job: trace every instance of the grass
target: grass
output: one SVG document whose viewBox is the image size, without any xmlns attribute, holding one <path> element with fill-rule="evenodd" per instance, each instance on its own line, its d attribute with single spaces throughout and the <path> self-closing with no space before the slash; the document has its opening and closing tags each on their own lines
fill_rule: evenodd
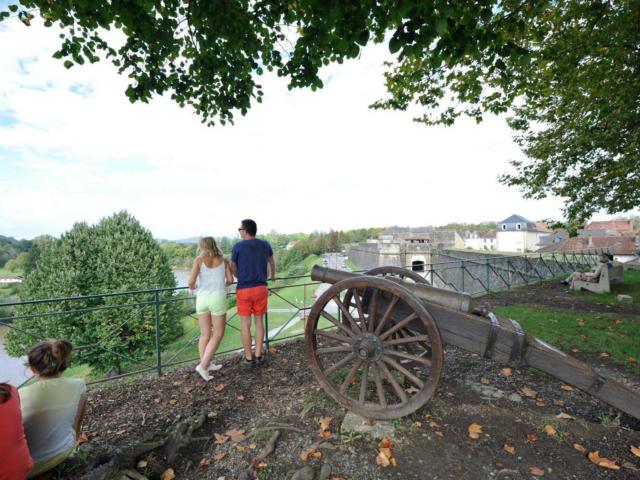
<svg viewBox="0 0 640 480">
<path fill-rule="evenodd" d="M 621 304 L 617 299 L 617 294 L 623 294 L 630 295 L 632 299 L 631 305 L 640 307 L 640 270 L 626 270 L 624 273 L 624 281 L 620 284 L 611 284 L 611 292 L 607 293 L 596 293 L 585 291 L 571 292 L 579 300 L 602 304 Z"/>
<path fill-rule="evenodd" d="M 593 313 L 547 308 L 539 306 L 509 306 L 496 308 L 494 313 L 517 320 L 528 333 L 569 352 L 576 349 L 583 352 L 600 353 L 607 353 L 615 363 L 625 366 L 636 373 L 640 373 L 640 341 L 640 316 L 634 315 L 623 315 L 612 313 Z"/>
<path fill-rule="evenodd" d="M 0 267 L 0 276 L 23 276 L 24 274 L 25 273 L 21 270 L 17 270 L 15 271 L 9 270 L 4 267 Z"/>
</svg>

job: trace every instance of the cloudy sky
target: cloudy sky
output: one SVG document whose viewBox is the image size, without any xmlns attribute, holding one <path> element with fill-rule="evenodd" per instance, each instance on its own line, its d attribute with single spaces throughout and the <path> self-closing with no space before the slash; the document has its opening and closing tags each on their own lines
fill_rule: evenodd
<svg viewBox="0 0 640 480">
<path fill-rule="evenodd" d="M 383 46 L 367 47 L 358 60 L 326 68 L 322 73 L 326 87 L 317 93 L 306 90 L 289 91 L 281 78 L 265 76 L 265 102 L 256 105 L 233 126 L 206 128 L 189 108 L 181 109 L 167 98 L 158 98 L 149 104 L 131 104 L 125 96 L 126 82 L 107 61 L 64 70 L 61 62 L 50 58 L 59 40 L 55 28 L 45 29 L 39 17 L 29 29 L 14 18 L 0 23 L 0 234 L 29 239 L 43 233 L 59 235 L 78 221 L 92 222 L 125 208 L 157 237 L 175 239 L 207 234 L 234 235 L 241 218 L 256 218 L 260 230 L 291 232 L 396 225 L 438 225 L 450 222 L 498 221 L 516 212 L 532 220 L 561 217 L 561 199 L 523 200 L 518 191 L 499 184 L 496 177 L 509 169 L 508 161 L 520 155 L 502 118 L 490 118 L 481 125 L 465 120 L 450 128 L 429 128 L 412 122 L 410 113 L 372 111 L 367 106 L 384 95 L 382 62 L 390 57 Z"/>
</svg>

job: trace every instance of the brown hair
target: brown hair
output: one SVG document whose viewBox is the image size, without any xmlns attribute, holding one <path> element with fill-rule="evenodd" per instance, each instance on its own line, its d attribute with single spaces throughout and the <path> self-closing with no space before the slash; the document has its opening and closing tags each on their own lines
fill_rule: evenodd
<svg viewBox="0 0 640 480">
<path fill-rule="evenodd" d="M 68 367 L 70 354 L 73 348 L 72 344 L 66 339 L 60 340 L 49 340 L 41 342 L 32 347 L 29 352 L 27 365 L 36 371 L 40 377 L 51 377 L 56 376 L 63 372 Z"/>
<path fill-rule="evenodd" d="M 11 396 L 11 387 L 9 384 L 5 383 L 0 383 L 0 404 L 2 404 L 10 400 Z"/>
<path fill-rule="evenodd" d="M 212 237 L 202 237 L 199 241 L 198 245 L 201 251 L 202 256 L 208 256 L 219 257 L 223 255 L 216 243 L 215 239 Z"/>
</svg>

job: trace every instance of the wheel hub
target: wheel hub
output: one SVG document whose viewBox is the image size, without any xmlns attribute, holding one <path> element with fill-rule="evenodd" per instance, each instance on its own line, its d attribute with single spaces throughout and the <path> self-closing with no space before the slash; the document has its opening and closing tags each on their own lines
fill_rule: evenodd
<svg viewBox="0 0 640 480">
<path fill-rule="evenodd" d="M 353 351 L 359 358 L 370 363 L 379 360 L 382 355 L 383 349 L 382 341 L 380 340 L 378 336 L 371 333 L 363 333 L 358 335 L 353 343 Z"/>
</svg>

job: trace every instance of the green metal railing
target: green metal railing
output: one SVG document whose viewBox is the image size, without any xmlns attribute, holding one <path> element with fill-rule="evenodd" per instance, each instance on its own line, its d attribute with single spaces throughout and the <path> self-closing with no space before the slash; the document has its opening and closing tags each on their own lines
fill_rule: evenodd
<svg viewBox="0 0 640 480">
<path fill-rule="evenodd" d="M 112 314 L 107 330 L 96 343 L 74 346 L 82 359 L 83 352 L 95 352 L 113 359 L 113 365 L 120 365 L 120 370 L 109 375 L 92 372 L 87 380 L 89 384 L 108 381 L 155 370 L 160 376 L 164 368 L 198 360 L 196 344 L 199 338 L 199 328 L 195 311 L 195 298 L 186 287 L 159 288 L 37 300 L 0 304 L 3 309 L 15 309 L 15 313 L 0 318 L 0 324 L 33 339 L 33 343 L 48 338 L 56 338 L 63 329 L 52 322 L 49 330 L 38 327 L 41 319 L 62 317 L 67 327 L 82 319 L 91 321 L 97 314 Z M 479 259 L 461 259 L 443 263 L 422 265 L 421 272 L 432 285 L 476 295 L 496 290 L 507 289 L 589 267 L 596 263 L 599 252 L 583 251 L 570 254 L 545 254 Z M 269 286 L 269 309 L 265 316 L 265 347 L 302 336 L 304 323 L 313 302 L 318 283 L 304 275 L 278 279 Z M 155 351 L 147 356 L 116 348 L 121 333 L 133 328 L 144 328 L 148 337 L 147 350 L 152 343 Z M 227 329 L 218 356 L 241 350 L 239 316 L 233 307 L 227 314 Z M 169 339 L 163 337 L 163 328 L 172 316 L 183 324 L 184 332 L 179 338 Z"/>
</svg>

